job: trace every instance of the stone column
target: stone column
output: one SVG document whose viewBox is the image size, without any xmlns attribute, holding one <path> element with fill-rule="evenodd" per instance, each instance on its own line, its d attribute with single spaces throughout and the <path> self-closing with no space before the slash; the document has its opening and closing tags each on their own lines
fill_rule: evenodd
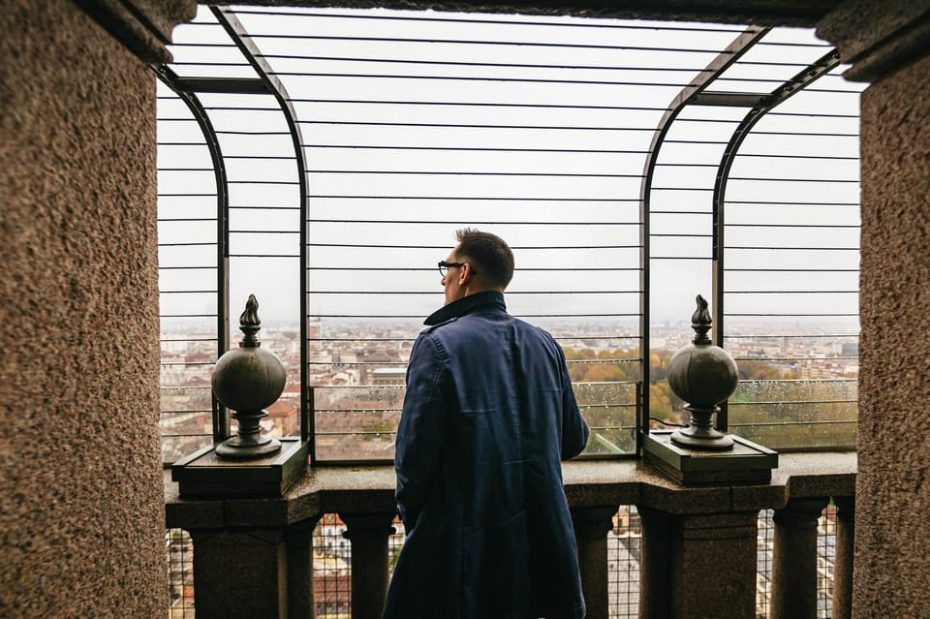
<svg viewBox="0 0 930 619">
<path fill-rule="evenodd" d="M 832 607 L 832 619 L 850 619 L 852 615 L 852 597 L 854 546 L 854 531 L 855 501 L 854 497 L 835 497 L 834 502 L 836 506 L 836 538 L 834 572 L 834 583 Z"/>
<path fill-rule="evenodd" d="M 675 529 L 676 523 L 674 517 L 666 512 L 638 507 L 641 525 L 640 581 L 639 588 L 639 618 L 644 619 L 661 619 L 671 616 L 671 602 L 667 586 L 670 581 L 671 553 L 671 539 L 681 533 Z"/>
<path fill-rule="evenodd" d="M 827 503 L 825 498 L 791 499 L 785 508 L 776 510 L 774 516 L 774 549 L 772 573 L 772 593 L 769 615 L 770 619 L 795 619 L 816 618 L 817 607 L 817 521 Z"/>
<path fill-rule="evenodd" d="M 930 177 L 927 173 L 927 155 L 930 136 L 930 25 L 927 0 L 841 1 L 818 25 L 818 34 L 837 46 L 844 61 L 852 66 L 844 75 L 850 79 L 872 83 L 862 94 L 860 106 L 861 172 L 860 354 L 858 440 L 857 513 L 853 600 L 853 616 L 930 617 L 930 588 L 926 587 L 930 564 L 925 521 L 930 505 L 929 491 L 930 429 L 926 423 L 930 384 L 925 373 L 930 364 L 930 262 L 927 249 L 930 244 Z"/>
<path fill-rule="evenodd" d="M 288 526 L 285 533 L 287 570 L 287 585 L 288 619 L 313 619 L 314 613 L 312 547 L 312 538 L 314 529 L 320 517 L 319 515 L 308 520 Z"/>
<path fill-rule="evenodd" d="M 381 619 L 384 607 L 388 583 L 388 538 L 395 530 L 391 525 L 394 513 L 356 514 L 340 514 L 340 518 L 346 523 L 348 529 L 344 535 L 351 543 L 351 588 L 352 619 Z"/>
<path fill-rule="evenodd" d="M 757 545 L 757 511 L 715 514 L 695 514 L 673 515 L 650 509 L 640 508 L 643 529 L 641 571 L 640 618 L 662 618 L 719 617 L 755 619 Z"/>
<path fill-rule="evenodd" d="M 228 530 L 190 530 L 194 548 L 193 559 L 195 606 L 198 619 L 246 617 L 254 619 L 284 619 L 287 615 L 287 547 L 284 529 L 264 529 Z"/>
<path fill-rule="evenodd" d="M 571 509 L 571 513 L 577 546 L 580 571 L 583 591 L 587 608 L 586 619 L 607 619 L 609 615 L 607 533 L 612 529 L 614 516 L 618 510 L 618 506 L 607 507 L 599 506 L 598 507 L 576 508 Z"/>
</svg>

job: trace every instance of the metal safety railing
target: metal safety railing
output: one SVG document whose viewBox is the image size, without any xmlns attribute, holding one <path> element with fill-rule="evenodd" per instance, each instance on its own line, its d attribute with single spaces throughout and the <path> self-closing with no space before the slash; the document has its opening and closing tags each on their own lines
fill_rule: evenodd
<svg viewBox="0 0 930 619">
<path fill-rule="evenodd" d="M 779 448 L 845 446 L 855 426 L 855 283 L 827 277 L 855 277 L 857 221 L 851 218 L 855 187 L 855 88 L 837 81 L 833 52 L 804 32 L 733 27 L 358 11 L 202 8 L 196 22 L 178 29 L 174 63 L 158 71 L 176 97 L 199 104 L 198 143 L 211 145 L 212 165 L 166 164 L 162 173 L 188 179 L 160 200 L 217 201 L 209 233 L 217 240 L 216 313 L 203 314 L 228 341 L 228 315 L 250 291 L 267 307 L 265 341 L 284 358 L 290 380 L 272 431 L 295 434 L 299 406 L 310 416 L 314 462 L 389 461 L 403 394 L 403 369 L 422 319 L 441 304 L 437 263 L 454 246 L 454 230 L 471 225 L 500 234 L 514 246 L 519 273 L 507 295 L 510 311 L 550 329 L 565 349 L 582 409 L 594 432 L 588 455 L 636 455 L 640 429 L 658 421 L 674 422 L 679 405 L 664 383 L 663 366 L 672 350 L 685 341 L 690 300 L 697 291 L 713 297 L 716 336 L 744 367 L 744 383 L 721 414 L 720 425 Z M 829 300 L 838 310 L 797 311 L 795 299 Z M 215 411 L 213 435 L 229 434 L 225 413 Z"/>
</svg>

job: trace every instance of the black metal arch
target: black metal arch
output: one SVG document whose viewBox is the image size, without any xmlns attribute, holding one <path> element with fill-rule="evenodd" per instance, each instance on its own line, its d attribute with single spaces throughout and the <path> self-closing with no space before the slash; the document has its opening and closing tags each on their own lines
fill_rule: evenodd
<svg viewBox="0 0 930 619">
<path fill-rule="evenodd" d="M 725 198 L 730 172 L 740 147 L 753 128 L 768 112 L 830 71 L 840 64 L 839 52 L 832 50 L 781 85 L 769 95 L 757 101 L 735 129 L 725 149 L 717 170 L 713 196 L 712 224 L 713 290 L 714 299 L 712 307 L 714 329 L 713 334 L 714 343 L 722 348 L 724 337 L 724 288 L 723 284 L 725 269 L 724 233 L 725 227 Z M 728 407 L 726 401 L 720 405 L 720 411 L 717 415 L 717 428 L 722 431 L 726 431 L 728 427 Z"/>
<path fill-rule="evenodd" d="M 272 68 L 233 11 L 226 7 L 211 7 L 211 11 L 259 77 L 269 94 L 274 96 L 286 121 L 293 145 L 298 175 L 300 207 L 300 240 L 299 253 L 301 274 L 300 291 L 300 373 L 302 389 L 300 419 L 301 440 L 306 441 L 315 423 L 308 378 L 307 326 L 308 286 L 306 269 L 308 245 L 307 241 L 308 207 L 307 169 L 302 143 L 302 137 L 296 114 L 285 86 L 273 73 Z M 315 440 L 310 440 L 309 444 L 311 464 L 316 461 L 316 449 Z"/>
<path fill-rule="evenodd" d="M 217 331 L 218 357 L 228 350 L 229 317 L 228 304 L 228 290 L 229 232 L 228 217 L 229 198 L 227 176 L 222 150 L 212 123 L 199 98 L 168 65 L 154 65 L 153 69 L 160 80 L 183 101 L 191 112 L 202 133 L 212 161 L 216 187 L 217 209 Z M 224 407 L 217 400 L 211 390 L 212 412 L 212 425 L 214 442 L 225 440 L 230 434 L 229 419 Z"/>
<path fill-rule="evenodd" d="M 636 434 L 636 453 L 641 454 L 643 437 L 649 430 L 649 395 L 650 373 L 649 361 L 650 341 L 650 221 L 652 182 L 660 151 L 669 130 L 681 111 L 688 105 L 743 105 L 739 93 L 717 92 L 706 92 L 707 87 L 772 29 L 749 27 L 723 50 L 672 100 L 655 129 L 645 162 L 640 195 L 641 241 L 640 323 L 641 369 L 641 386 L 639 396 L 639 410 L 640 418 L 636 421 L 639 428 Z"/>
<path fill-rule="evenodd" d="M 724 255 L 724 207 L 726 190 L 731 168 L 741 145 L 754 126 L 765 114 L 833 69 L 840 63 L 839 54 L 833 49 L 770 93 L 707 91 L 707 86 L 769 32 L 770 28 L 749 28 L 735 40 L 719 55 L 672 101 L 658 124 L 646 159 L 641 187 L 642 272 L 641 279 L 641 337 L 642 387 L 640 395 L 640 430 L 637 434 L 637 453 L 641 453 L 642 439 L 649 431 L 649 283 L 650 237 L 649 220 L 651 201 L 652 181 L 660 150 L 669 129 L 686 105 L 750 108 L 742 120 L 734 129 L 717 169 L 712 204 L 713 317 L 715 345 L 723 345 L 724 307 L 723 295 Z M 717 428 L 725 432 L 728 424 L 726 402 L 717 416 Z"/>
</svg>

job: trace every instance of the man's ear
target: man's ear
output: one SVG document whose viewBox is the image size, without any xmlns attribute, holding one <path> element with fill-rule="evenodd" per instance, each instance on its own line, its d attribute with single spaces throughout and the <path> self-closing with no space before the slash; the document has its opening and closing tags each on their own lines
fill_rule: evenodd
<svg viewBox="0 0 930 619">
<path fill-rule="evenodd" d="M 473 270 L 470 263 L 466 262 L 461 269 L 461 276 L 460 281 L 462 284 L 466 284 L 472 280 L 474 276 Z"/>
</svg>

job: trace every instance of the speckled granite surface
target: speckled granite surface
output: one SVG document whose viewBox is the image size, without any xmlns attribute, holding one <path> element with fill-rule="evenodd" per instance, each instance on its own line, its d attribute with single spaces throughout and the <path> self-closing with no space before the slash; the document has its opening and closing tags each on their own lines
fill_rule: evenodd
<svg viewBox="0 0 930 619">
<path fill-rule="evenodd" d="M 3 428 L 0 438 L 0 617 L 161 617 L 165 611 L 167 590 L 163 535 L 164 519 L 158 431 L 158 374 L 159 370 L 155 174 L 154 75 L 71 2 L 38 3 L 27 0 L 6 0 L 0 9 L 0 208 L 0 323 L 4 335 L 0 347 L 0 404 Z"/>
</svg>

